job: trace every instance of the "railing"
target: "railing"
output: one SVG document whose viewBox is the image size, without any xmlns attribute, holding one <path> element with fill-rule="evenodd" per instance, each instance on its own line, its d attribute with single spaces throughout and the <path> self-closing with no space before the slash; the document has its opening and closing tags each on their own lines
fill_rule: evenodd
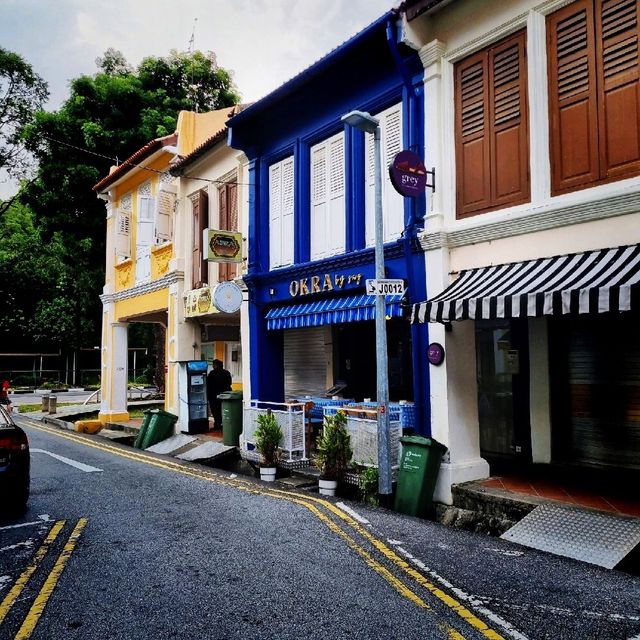
<svg viewBox="0 0 640 640">
<path fill-rule="evenodd" d="M 362 403 L 357 405 L 338 407 L 324 407 L 324 416 L 334 415 L 338 410 L 344 412 L 347 418 L 347 430 L 350 436 L 353 453 L 352 462 L 360 465 L 378 467 L 378 440 L 377 407 L 376 403 Z M 398 467 L 400 459 L 400 439 L 403 427 L 398 407 L 404 405 L 395 405 L 389 409 L 390 440 L 390 459 L 392 468 Z"/>
<path fill-rule="evenodd" d="M 127 400 L 131 401 L 135 399 L 135 394 L 138 393 L 138 399 L 140 400 L 147 396 L 156 392 L 156 388 L 132 387 L 128 387 L 127 394 Z M 86 405 L 92 402 L 100 403 L 101 393 L 101 389 L 99 388 L 84 400 L 83 405 Z"/>
<path fill-rule="evenodd" d="M 274 415 L 283 433 L 283 437 L 279 446 L 286 456 L 288 461 L 299 460 L 307 461 L 306 452 L 306 431 L 307 415 L 305 403 L 279 403 L 250 400 L 245 403 L 243 421 L 243 430 L 240 440 L 241 455 L 248 459 L 259 461 L 259 455 L 255 449 L 255 432 L 258 427 L 258 415 L 265 415 L 269 412 Z"/>
</svg>

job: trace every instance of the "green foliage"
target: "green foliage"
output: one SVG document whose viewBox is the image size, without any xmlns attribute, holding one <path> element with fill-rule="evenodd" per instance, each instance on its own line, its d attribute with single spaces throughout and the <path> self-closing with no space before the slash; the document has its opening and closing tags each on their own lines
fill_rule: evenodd
<svg viewBox="0 0 640 640">
<path fill-rule="evenodd" d="M 41 109 L 49 94 L 47 85 L 42 78 L 35 73 L 30 65 L 19 55 L 0 47 L 0 169 L 6 170 L 8 174 L 14 177 L 23 176 L 29 164 L 29 158 L 20 137 L 20 129 L 31 121 L 35 112 Z"/>
<path fill-rule="evenodd" d="M 347 418 L 343 411 L 338 411 L 332 416 L 325 416 L 323 433 L 317 444 L 316 463 L 324 480 L 340 480 L 347 468 L 353 454 L 350 441 L 350 436 L 346 428 Z"/>
<path fill-rule="evenodd" d="M 18 298 L 31 287 L 32 304 L 16 301 L 15 321 L 3 328 L 6 334 L 21 336 L 17 331 L 26 331 L 39 339 L 71 347 L 93 345 L 100 342 L 101 306 L 99 298 L 104 282 L 105 228 L 105 209 L 92 188 L 109 170 L 115 159 L 122 161 L 153 139 L 175 132 L 179 110 L 197 110 L 201 112 L 233 105 L 239 100 L 230 73 L 218 67 L 212 54 L 171 52 L 168 57 L 148 57 L 134 70 L 119 51 L 109 49 L 97 60 L 98 72 L 93 76 L 84 75 L 71 81 L 69 97 L 58 111 L 33 113 L 42 103 L 46 94 L 34 78 L 35 95 L 32 103 L 33 109 L 16 122 L 21 139 L 39 163 L 36 178 L 24 186 L 19 197 L 33 212 L 32 225 L 39 235 L 36 243 L 22 254 L 24 258 L 38 259 L 43 245 L 57 244 L 55 269 L 34 289 L 33 277 L 20 291 L 9 278 L 9 294 Z M 0 78 L 4 60 L 0 54 Z M 0 228 L 0 236 L 9 235 Z"/>
<path fill-rule="evenodd" d="M 65 259 L 66 251 L 59 234 L 54 234 L 47 243 L 37 227 L 34 212 L 27 207 L 13 202 L 0 217 L 0 299 L 4 302 L 0 306 L 0 338 L 18 347 L 32 345 L 45 336 L 55 335 L 60 341 L 64 339 L 68 327 L 60 327 L 64 320 L 61 309 L 64 298 L 58 299 L 61 294 L 71 295 L 73 291 L 60 285 L 65 281 Z M 60 315 L 46 310 L 50 304 L 56 306 Z"/>
<path fill-rule="evenodd" d="M 262 456 L 263 460 L 262 464 L 266 467 L 272 467 L 276 466 L 279 460 L 279 444 L 283 434 L 274 414 L 269 412 L 265 414 L 260 414 L 257 416 L 258 426 L 254 433 L 256 449 Z"/>
<path fill-rule="evenodd" d="M 365 504 L 372 506 L 379 506 L 379 498 L 378 494 L 379 478 L 378 468 L 374 466 L 364 467 L 366 466 L 358 466 L 357 470 L 358 478 L 358 487 L 360 498 Z"/>
</svg>

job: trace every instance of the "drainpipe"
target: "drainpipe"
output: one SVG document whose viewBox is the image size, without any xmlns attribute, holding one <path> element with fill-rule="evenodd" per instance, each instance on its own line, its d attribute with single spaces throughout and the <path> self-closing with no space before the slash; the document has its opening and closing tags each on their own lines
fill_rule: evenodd
<svg viewBox="0 0 640 640">
<path fill-rule="evenodd" d="M 423 351 L 418 337 L 420 329 L 413 324 L 411 329 L 412 339 L 412 360 L 414 399 L 416 414 L 416 426 L 425 425 L 426 433 L 430 436 L 430 408 L 426 393 L 428 386 L 428 369 L 423 369 L 424 359 L 420 357 Z M 398 50 L 396 25 L 390 17 L 386 23 L 386 37 L 390 52 L 406 90 L 408 101 L 408 129 L 410 136 L 419 120 L 418 115 L 418 100 L 421 94 L 413 84 L 410 74 Z M 408 282 L 408 303 L 415 303 L 413 292 L 417 281 L 412 258 L 412 246 L 417 240 L 417 225 L 418 221 L 416 215 L 417 205 L 411 202 L 409 219 L 405 226 L 400 242 L 402 243 Z M 417 140 L 410 141 L 410 146 L 416 146 Z M 419 277 L 425 278 L 424 268 Z"/>
</svg>

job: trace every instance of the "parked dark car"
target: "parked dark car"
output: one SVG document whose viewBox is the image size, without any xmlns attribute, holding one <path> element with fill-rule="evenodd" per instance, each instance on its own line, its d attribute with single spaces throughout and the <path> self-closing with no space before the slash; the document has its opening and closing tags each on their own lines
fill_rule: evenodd
<svg viewBox="0 0 640 640">
<path fill-rule="evenodd" d="M 0 405 L 0 517 L 24 510 L 29 497 L 30 485 L 30 455 L 28 438 L 25 432 L 15 424 L 11 415 Z"/>
</svg>

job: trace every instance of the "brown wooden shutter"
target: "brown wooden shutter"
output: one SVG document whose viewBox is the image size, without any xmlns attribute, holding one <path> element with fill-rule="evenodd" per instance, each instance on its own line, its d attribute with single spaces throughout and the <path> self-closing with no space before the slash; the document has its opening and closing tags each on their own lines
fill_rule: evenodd
<svg viewBox="0 0 640 640">
<path fill-rule="evenodd" d="M 600 175 L 602 179 L 623 177 L 627 175 L 634 175 L 640 172 L 640 95 L 638 45 L 638 26 L 640 6 L 637 0 L 596 0 L 596 37 L 599 49 L 598 56 L 599 107 L 598 112 L 600 148 Z"/>
<path fill-rule="evenodd" d="M 490 206 L 490 178 L 488 64 L 486 52 L 479 52 L 456 65 L 455 71 L 456 135 L 457 193 L 457 209 L 458 217 L 463 217 Z"/>
<path fill-rule="evenodd" d="M 527 201 L 530 197 L 526 71 L 526 33 L 522 31 L 493 46 L 475 54 L 457 64 L 455 71 L 457 193 L 457 217 L 459 218 Z"/>
<path fill-rule="evenodd" d="M 592 0 L 579 0 L 547 17 L 551 157 L 552 195 L 595 181 L 599 178 L 596 68 Z"/>
<path fill-rule="evenodd" d="M 219 188 L 219 220 L 220 230 L 237 231 L 238 224 L 237 207 L 237 185 L 234 183 L 228 183 Z M 232 263 L 219 263 L 219 281 L 233 280 L 236 276 L 237 272 L 237 265 Z"/>
<path fill-rule="evenodd" d="M 227 184 L 220 186 L 218 191 L 219 203 L 219 230 L 228 230 Z M 220 262 L 218 265 L 218 281 L 225 281 L 229 280 L 228 273 L 229 264 Z"/>
<path fill-rule="evenodd" d="M 530 197 L 527 99 L 526 77 L 526 49 L 525 32 L 515 35 L 489 51 L 489 67 L 491 74 L 490 102 L 491 124 L 491 135 L 490 154 L 492 207 L 500 207 L 527 201 Z"/>
<path fill-rule="evenodd" d="M 238 209 L 237 184 L 233 183 L 230 183 L 226 185 L 227 187 L 227 226 L 230 231 L 238 231 Z M 229 263 L 227 266 L 227 279 L 230 280 L 234 279 L 237 275 L 237 264 Z"/>
<path fill-rule="evenodd" d="M 203 248 L 202 244 L 203 232 L 207 227 L 208 217 L 208 197 L 205 191 L 200 191 L 194 199 L 192 203 L 193 209 L 193 240 L 192 263 L 192 288 L 199 288 L 208 282 L 208 272 L 207 265 L 204 261 Z"/>
</svg>

